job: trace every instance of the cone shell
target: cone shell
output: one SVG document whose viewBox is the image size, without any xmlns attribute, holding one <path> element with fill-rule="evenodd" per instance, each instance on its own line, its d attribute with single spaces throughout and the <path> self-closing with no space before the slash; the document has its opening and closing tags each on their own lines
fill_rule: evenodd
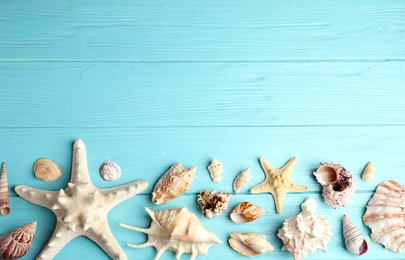
<svg viewBox="0 0 405 260">
<path fill-rule="evenodd" d="M 366 253 L 368 249 L 368 246 L 366 241 L 363 235 L 350 219 L 345 215 L 343 217 L 343 234 L 345 241 L 345 245 L 348 251 L 356 255 L 362 255 Z"/>
<path fill-rule="evenodd" d="M 0 213 L 5 216 L 9 214 L 10 213 L 9 200 L 9 196 L 8 185 L 6 167 L 6 163 L 3 163 L 2 166 L 1 174 L 0 179 Z"/>
<path fill-rule="evenodd" d="M 366 166 L 362 174 L 362 179 L 367 181 L 371 181 L 374 180 L 375 175 L 374 174 L 374 170 L 373 166 L 371 162 L 369 162 Z"/>
<path fill-rule="evenodd" d="M 62 176 L 62 171 L 59 165 L 55 162 L 47 158 L 40 158 L 34 163 L 33 170 L 35 174 L 35 177 L 42 180 L 46 182 L 52 182 L 56 180 Z"/>
<path fill-rule="evenodd" d="M 142 248 L 150 246 L 155 246 L 157 253 L 155 259 L 159 259 L 165 250 L 170 250 L 176 252 L 176 259 L 180 259 L 183 253 L 192 253 L 191 259 L 192 259 L 201 254 L 207 254 L 209 247 L 214 243 L 218 244 L 222 242 L 215 234 L 204 228 L 200 221 L 196 216 L 196 215 L 185 208 L 175 208 L 167 210 L 162 210 L 154 212 L 147 208 L 145 208 L 152 220 L 150 228 L 146 229 L 138 228 L 123 224 L 119 224 L 123 227 L 148 234 L 148 240 L 145 244 L 139 245 L 127 244 L 130 246 L 136 248 Z"/>
<path fill-rule="evenodd" d="M 249 182 L 251 177 L 250 176 L 250 167 L 249 167 L 243 171 L 239 174 L 237 175 L 233 183 L 233 189 L 236 194 Z"/>
<path fill-rule="evenodd" d="M 27 224 L 26 224 L 15 229 L 11 232 L 4 235 L 0 238 L 0 259 L 15 259 L 19 258 L 23 256 L 27 253 L 31 246 L 32 241 L 35 235 L 37 222 L 32 222 Z"/>
<path fill-rule="evenodd" d="M 379 184 L 373 196 L 368 203 L 366 212 L 363 218 L 363 223 L 370 228 L 372 232 L 370 236 L 372 241 L 383 244 L 385 248 L 393 251 L 399 253 L 405 248 L 405 224 L 404 219 L 405 197 L 405 188 L 396 181 L 391 180 L 389 181 L 385 181 Z"/>
<path fill-rule="evenodd" d="M 253 233 L 231 233 L 228 240 L 229 244 L 233 249 L 241 254 L 248 256 L 257 256 L 264 253 L 273 251 L 274 249 L 272 245 L 267 241 L 265 236 L 261 234 Z"/>
<path fill-rule="evenodd" d="M 155 185 L 152 194 L 152 200 L 156 205 L 161 205 L 180 196 L 187 191 L 193 180 L 197 169 L 197 167 L 187 168 L 189 169 L 184 169 L 179 161 L 178 163 L 174 164 L 171 168 L 162 175 Z"/>
<path fill-rule="evenodd" d="M 227 210 L 228 205 L 229 201 L 232 196 L 232 195 L 222 191 L 220 192 L 215 191 L 217 190 L 206 190 L 201 192 L 200 192 L 197 197 L 197 202 L 201 207 L 201 212 L 203 212 L 205 217 L 208 218 L 221 214 Z"/>
<path fill-rule="evenodd" d="M 221 162 L 214 158 L 213 158 L 209 166 L 208 165 L 208 169 L 210 173 L 211 177 L 214 183 L 215 182 L 221 182 L 221 178 L 223 171 L 223 166 Z"/>
<path fill-rule="evenodd" d="M 120 179 L 121 175 L 121 169 L 119 165 L 117 163 L 109 161 L 106 161 L 102 163 L 99 169 L 100 174 L 103 179 L 107 181 L 114 181 Z"/>
<path fill-rule="evenodd" d="M 236 224 L 240 224 L 253 221 L 257 219 L 262 216 L 265 212 L 262 208 L 251 203 L 247 202 L 243 202 L 235 207 L 232 211 L 230 215 L 231 220 Z"/>
</svg>

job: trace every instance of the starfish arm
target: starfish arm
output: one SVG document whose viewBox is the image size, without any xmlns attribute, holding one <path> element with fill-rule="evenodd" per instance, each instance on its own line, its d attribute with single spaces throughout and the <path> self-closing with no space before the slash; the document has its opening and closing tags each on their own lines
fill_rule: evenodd
<svg viewBox="0 0 405 260">
<path fill-rule="evenodd" d="M 308 187 L 306 186 L 300 185 L 296 183 L 292 182 L 291 183 L 291 187 L 289 191 L 294 192 L 304 192 L 308 190 Z"/>
<path fill-rule="evenodd" d="M 283 208 L 284 198 L 286 194 L 286 192 L 282 191 L 278 192 L 273 192 L 271 193 L 273 196 L 276 208 L 277 213 L 282 213 Z"/>
<path fill-rule="evenodd" d="M 19 196 L 28 201 L 34 204 L 42 206 L 48 208 L 52 210 L 52 206 L 54 205 L 54 201 L 58 195 L 59 191 L 53 191 L 41 190 L 22 185 L 19 185 L 15 187 L 15 191 Z"/>
<path fill-rule="evenodd" d="M 70 183 L 91 183 L 88 168 L 86 150 L 85 146 L 82 140 L 77 140 L 74 142 L 73 151 L 72 166 L 71 179 Z"/>
<path fill-rule="evenodd" d="M 295 165 L 296 161 L 296 157 L 294 157 L 290 159 L 279 171 L 284 173 L 285 178 L 288 178 L 290 175 Z"/>
<path fill-rule="evenodd" d="M 107 198 L 107 203 L 106 207 L 112 208 L 123 201 L 136 195 L 144 191 L 148 186 L 148 182 L 143 180 L 139 180 L 139 181 L 132 182 L 127 184 L 107 189 L 100 189 L 99 191 L 101 195 Z"/>
<path fill-rule="evenodd" d="M 250 191 L 252 194 L 264 192 L 270 192 L 271 188 L 268 182 L 266 180 L 264 181 L 258 185 L 250 189 Z"/>
<path fill-rule="evenodd" d="M 264 171 L 266 176 L 268 176 L 272 170 L 276 170 L 275 168 L 271 166 L 269 162 L 263 157 L 259 157 L 261 158 L 259 159 L 263 170 Z"/>
</svg>

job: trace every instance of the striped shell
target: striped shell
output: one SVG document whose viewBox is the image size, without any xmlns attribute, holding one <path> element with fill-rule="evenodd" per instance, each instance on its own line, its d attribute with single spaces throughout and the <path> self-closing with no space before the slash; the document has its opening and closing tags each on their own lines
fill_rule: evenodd
<svg viewBox="0 0 405 260">
<path fill-rule="evenodd" d="M 211 177 L 214 183 L 215 182 L 221 182 L 221 178 L 223 171 L 223 167 L 222 163 L 215 158 L 213 158 L 209 166 L 208 165 L 208 169 L 210 173 Z"/>
<path fill-rule="evenodd" d="M 236 224 L 240 224 L 253 221 L 257 219 L 262 216 L 265 212 L 263 209 L 251 203 L 247 202 L 243 202 L 235 207 L 232 211 L 230 215 L 231 220 Z"/>
<path fill-rule="evenodd" d="M 379 184 L 373 196 L 368 203 L 366 212 L 363 218 L 363 223 L 370 228 L 372 232 L 370 236 L 373 242 L 378 242 L 384 245 L 386 249 L 388 249 L 398 253 L 402 251 L 405 247 L 405 224 L 404 219 L 405 197 L 405 188 L 395 181 L 391 180 L 389 181 L 385 181 Z"/>
<path fill-rule="evenodd" d="M 32 241 L 35 235 L 37 222 L 32 222 L 27 224 L 26 224 L 15 229 L 11 232 L 4 235 L 0 238 L 0 259 L 15 259 L 19 258 L 23 256 L 27 253 L 31 246 Z"/>
<path fill-rule="evenodd" d="M 117 163 L 109 161 L 106 161 L 102 163 L 99 169 L 100 174 L 103 179 L 107 181 L 114 181 L 120 179 L 121 175 L 121 169 L 119 165 Z"/>
<path fill-rule="evenodd" d="M 367 181 L 371 181 L 374 180 L 375 174 L 374 175 L 374 170 L 373 166 L 371 162 L 369 162 L 366 166 L 362 174 L 362 179 Z"/>
<path fill-rule="evenodd" d="M 231 233 L 228 240 L 229 244 L 233 249 L 241 254 L 248 256 L 257 256 L 264 253 L 273 251 L 274 249 L 272 245 L 267 241 L 265 236 L 261 234 L 253 233 Z"/>
<path fill-rule="evenodd" d="M 350 219 L 345 215 L 343 217 L 343 234 L 345 241 L 345 245 L 348 251 L 356 255 L 362 255 L 366 253 L 368 249 L 368 246 L 366 241 L 363 235 Z"/>
<path fill-rule="evenodd" d="M 251 177 L 250 176 L 250 167 L 249 167 L 243 171 L 239 174 L 237 175 L 233 183 L 233 189 L 236 194 L 249 182 Z"/>
<path fill-rule="evenodd" d="M 208 218 L 221 214 L 227 210 L 228 205 L 229 201 L 232 196 L 232 195 L 222 191 L 220 192 L 215 191 L 217 190 L 204 190 L 199 193 L 197 197 L 197 202 L 201 207 L 201 212 L 203 212 L 205 217 Z"/>
<path fill-rule="evenodd" d="M 33 170 L 35 174 L 35 177 L 42 180 L 46 182 L 52 182 L 56 180 L 62 176 L 62 171 L 59 165 L 55 162 L 47 158 L 40 158 L 34 163 Z"/>
<path fill-rule="evenodd" d="M 0 179 L 0 213 L 5 216 L 9 214 L 10 213 L 9 200 L 9 196 L 8 185 L 6 167 L 6 163 L 3 163 L 2 165 L 2 169 Z"/>
</svg>

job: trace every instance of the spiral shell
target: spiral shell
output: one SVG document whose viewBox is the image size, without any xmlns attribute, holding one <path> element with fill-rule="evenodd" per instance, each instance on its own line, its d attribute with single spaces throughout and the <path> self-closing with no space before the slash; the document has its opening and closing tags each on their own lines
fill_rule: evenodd
<svg viewBox="0 0 405 260">
<path fill-rule="evenodd" d="M 200 192 L 197 197 L 197 202 L 201 207 L 201 212 L 203 212 L 205 217 L 208 218 L 219 215 L 226 211 L 228 206 L 229 200 L 232 196 L 232 195 L 222 191 L 220 192 L 215 191 L 217 190 L 206 190 L 201 192 Z"/>
<path fill-rule="evenodd" d="M 233 183 L 233 189 L 236 194 L 250 181 L 250 167 L 249 167 L 243 171 L 239 174 L 237 175 Z"/>
<path fill-rule="evenodd" d="M 241 254 L 248 256 L 257 256 L 264 253 L 273 251 L 274 249 L 272 245 L 267 241 L 265 236 L 261 234 L 253 233 L 231 233 L 228 240 L 229 244 L 233 249 Z"/>
<path fill-rule="evenodd" d="M 240 224 L 253 221 L 257 219 L 262 216 L 265 212 L 262 208 L 251 203 L 247 202 L 243 202 L 235 207 L 232 211 L 230 215 L 231 220 L 236 224 Z"/>
<path fill-rule="evenodd" d="M 40 158 L 34 163 L 33 170 L 35 174 L 35 177 L 42 180 L 46 182 L 52 182 L 56 180 L 62 176 L 62 171 L 59 165 L 55 162 L 47 158 Z"/>
<path fill-rule="evenodd" d="M 362 255 L 366 253 L 368 249 L 368 246 L 366 241 L 363 235 L 359 230 L 353 223 L 345 214 L 343 217 L 343 234 L 345 241 L 345 245 L 348 251 L 356 255 Z"/>
<path fill-rule="evenodd" d="M 35 235 L 37 222 L 32 222 L 27 224 L 26 224 L 15 229 L 11 232 L 4 235 L 0 238 L 0 259 L 15 259 L 19 258 L 23 256 L 27 253 L 31 246 L 32 241 Z"/>
<path fill-rule="evenodd" d="M 114 181 L 120 179 L 121 175 L 121 169 L 119 165 L 117 163 L 109 161 L 106 161 L 102 163 L 99 169 L 100 174 L 103 179 L 107 181 Z"/>
<path fill-rule="evenodd" d="M 374 170 L 373 166 L 371 162 L 369 162 L 366 166 L 362 174 L 362 179 L 367 181 L 371 181 L 374 180 L 375 174 L 374 175 Z"/>
<path fill-rule="evenodd" d="M 210 173 L 211 177 L 214 183 L 215 182 L 221 182 L 221 178 L 223 171 L 223 167 L 222 163 L 215 158 L 213 158 L 209 166 L 208 165 L 208 169 Z"/>
<path fill-rule="evenodd" d="M 8 185 L 6 167 L 6 163 L 3 163 L 2 165 L 2 169 L 0 179 L 0 213 L 5 216 L 9 214 L 10 213 L 9 200 L 9 196 Z"/>
</svg>

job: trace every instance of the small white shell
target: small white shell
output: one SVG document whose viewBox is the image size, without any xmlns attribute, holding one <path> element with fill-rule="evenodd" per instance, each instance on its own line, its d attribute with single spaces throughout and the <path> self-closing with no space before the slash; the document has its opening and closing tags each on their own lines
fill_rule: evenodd
<svg viewBox="0 0 405 260">
<path fill-rule="evenodd" d="M 368 246 L 366 241 L 363 235 L 353 223 L 345 214 L 343 217 L 343 234 L 345 241 L 345 245 L 348 251 L 356 255 L 362 255 L 366 253 L 368 249 Z"/>
<path fill-rule="evenodd" d="M 5 216 L 9 214 L 10 213 L 9 200 L 8 184 L 7 177 L 6 167 L 6 163 L 3 163 L 2 168 L 0 179 L 0 214 L 1 214 Z"/>
<path fill-rule="evenodd" d="M 99 169 L 100 174 L 103 179 L 107 181 L 113 181 L 118 180 L 121 176 L 121 169 L 119 165 L 117 163 L 109 161 L 106 161 L 102 163 Z"/>
<path fill-rule="evenodd" d="M 42 180 L 46 182 L 52 182 L 58 179 L 62 176 L 62 171 L 59 165 L 55 162 L 47 158 L 40 158 L 34 163 L 33 170 L 35 174 L 35 177 Z"/>
<path fill-rule="evenodd" d="M 250 167 L 249 167 L 246 169 L 236 176 L 236 177 L 233 184 L 233 189 L 236 194 L 250 181 Z"/>
<path fill-rule="evenodd" d="M 215 182 L 221 182 L 221 178 L 223 171 L 223 166 L 221 162 L 220 162 L 215 158 L 213 158 L 209 166 L 208 165 L 208 169 L 210 173 L 211 177 L 214 183 Z"/>
<path fill-rule="evenodd" d="M 366 166 L 362 174 L 362 179 L 367 181 L 371 181 L 374 180 L 375 174 L 374 176 L 374 171 L 373 166 L 371 162 L 369 162 Z"/>
<path fill-rule="evenodd" d="M 231 233 L 228 241 L 230 245 L 233 249 L 241 254 L 248 256 L 257 256 L 264 253 L 273 251 L 274 249 L 272 245 L 267 241 L 265 236 L 261 234 L 253 233 Z"/>
<path fill-rule="evenodd" d="M 232 211 L 230 215 L 230 217 L 233 222 L 237 224 L 242 224 L 244 223 L 253 221 L 257 219 L 262 216 L 265 212 L 262 208 L 251 203 L 247 202 L 243 202 L 235 207 Z"/>
</svg>

